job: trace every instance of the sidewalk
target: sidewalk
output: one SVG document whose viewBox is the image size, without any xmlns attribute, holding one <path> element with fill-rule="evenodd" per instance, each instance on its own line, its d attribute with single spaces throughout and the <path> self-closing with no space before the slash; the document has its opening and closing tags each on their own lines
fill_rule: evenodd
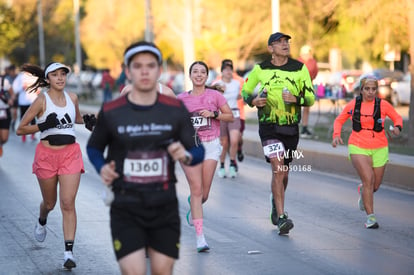
<svg viewBox="0 0 414 275">
<path fill-rule="evenodd" d="M 298 151 L 302 152 L 304 156 L 298 156 L 299 159 L 295 159 L 293 163 L 296 170 L 302 169 L 315 170 L 353 177 L 358 180 L 356 172 L 348 158 L 348 153 L 347 146 L 341 146 L 334 148 L 328 143 L 315 141 L 310 139 L 300 139 L 298 147 Z M 414 190 L 414 156 L 411 156 L 389 153 L 389 159 L 384 176 L 383 184 L 400 188 L 407 190 Z M 264 160 L 263 151 L 259 137 L 257 124 L 246 124 L 246 128 L 243 136 L 244 138 L 243 150 L 245 154 L 262 159 Z M 311 129 L 317 120 L 320 121 L 324 119 L 322 115 L 318 117 L 318 106 L 311 107 L 309 122 Z M 80 104 L 81 113 L 97 113 L 101 106 L 96 106 Z M 257 119 L 256 109 L 245 106 L 246 119 Z M 324 103 L 319 106 L 321 113 L 332 111 L 332 105 Z M 405 111 L 400 115 L 406 116 Z"/>
<path fill-rule="evenodd" d="M 348 149 L 345 145 L 334 148 L 328 143 L 316 141 L 311 139 L 305 139 L 301 138 L 298 147 L 298 151 L 303 151 L 303 157 L 294 160 L 292 164 L 296 165 L 297 171 L 306 165 L 310 165 L 312 170 L 317 170 L 325 172 L 334 173 L 341 175 L 353 177 L 357 180 L 359 179 L 355 170 L 348 158 Z M 389 163 L 387 164 L 383 180 L 383 184 L 408 190 L 414 190 L 414 156 L 389 153 Z M 244 134 L 244 141 L 243 150 L 248 155 L 264 159 L 263 152 L 258 133 L 258 124 L 247 124 Z M 325 104 L 319 108 L 322 115 L 318 118 L 318 110 L 317 105 L 311 108 L 309 123 L 310 127 L 314 126 L 317 120 L 324 120 L 323 113 L 332 111 L 332 106 Z M 254 108 L 246 107 L 246 119 L 258 118 Z M 409 115 L 405 108 L 399 111 L 403 117 Z M 305 170 L 310 168 L 305 166 Z"/>
</svg>

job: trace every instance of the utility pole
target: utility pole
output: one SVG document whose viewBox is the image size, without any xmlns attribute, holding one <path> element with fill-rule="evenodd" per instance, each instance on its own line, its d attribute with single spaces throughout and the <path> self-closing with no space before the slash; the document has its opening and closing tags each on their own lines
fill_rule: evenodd
<svg viewBox="0 0 414 275">
<path fill-rule="evenodd" d="M 187 76 L 187 71 L 192 63 L 195 59 L 195 53 L 194 39 L 193 16 L 193 0 L 185 0 L 184 11 L 184 30 L 182 36 L 182 42 L 184 54 L 184 75 Z M 188 77 L 184 77 L 184 86 L 185 90 L 189 90 L 191 86 L 191 82 Z"/>
<path fill-rule="evenodd" d="M 146 20 L 145 37 L 145 41 L 149 42 L 153 42 L 154 39 L 153 34 L 153 21 L 151 5 L 151 0 L 145 0 L 145 12 Z"/>
<path fill-rule="evenodd" d="M 272 14 L 272 33 L 279 32 L 280 30 L 280 5 L 279 0 L 272 0 L 272 6 L 271 4 Z"/>
<path fill-rule="evenodd" d="M 75 75 L 77 78 L 77 90 L 78 94 L 81 94 L 82 90 L 82 84 L 80 80 L 80 73 L 82 70 L 82 63 L 81 50 L 80 39 L 79 24 L 80 20 L 79 15 L 79 0 L 73 0 L 74 12 L 73 10 L 74 15 L 75 27 L 74 31 L 75 33 L 75 41 L 76 61 L 76 68 Z"/>
<path fill-rule="evenodd" d="M 44 36 L 43 22 L 42 7 L 42 2 L 41 0 L 37 0 L 37 5 L 38 25 L 38 29 L 39 49 L 39 62 L 41 67 L 44 68 L 45 66 L 45 55 Z"/>
</svg>

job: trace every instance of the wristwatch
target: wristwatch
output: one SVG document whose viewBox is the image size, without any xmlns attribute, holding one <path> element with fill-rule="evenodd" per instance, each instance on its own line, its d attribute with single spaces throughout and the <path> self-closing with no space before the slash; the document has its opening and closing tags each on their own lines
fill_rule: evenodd
<svg viewBox="0 0 414 275">
<path fill-rule="evenodd" d="M 191 163 L 192 159 L 191 160 L 192 156 L 187 150 L 185 153 L 185 160 L 183 162 L 185 165 L 189 165 Z"/>
<path fill-rule="evenodd" d="M 219 115 L 219 112 L 217 111 L 212 112 L 214 113 L 214 117 L 212 118 L 216 119 Z"/>
</svg>

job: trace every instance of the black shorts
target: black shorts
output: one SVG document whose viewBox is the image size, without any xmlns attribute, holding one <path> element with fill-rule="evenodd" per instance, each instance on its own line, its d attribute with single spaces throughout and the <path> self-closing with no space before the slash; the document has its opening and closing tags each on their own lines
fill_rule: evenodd
<svg viewBox="0 0 414 275">
<path fill-rule="evenodd" d="M 297 148 L 299 140 L 299 130 L 298 125 L 290 126 L 280 126 L 276 124 L 259 124 L 259 135 L 262 143 L 268 140 L 276 139 L 283 143 L 287 157 L 284 158 L 284 164 L 286 165 L 292 162 L 294 152 Z M 267 162 L 271 162 L 269 158 L 265 156 Z"/>
<path fill-rule="evenodd" d="M 7 109 L 2 109 L 0 110 L 2 117 L 1 119 L 0 117 L 0 129 L 7 129 L 7 131 L 10 127 L 11 119 L 11 113 L 9 108 Z"/>
<path fill-rule="evenodd" d="M 111 224 L 111 229 L 113 245 L 117 260 L 129 254 L 147 246 L 159 252 L 175 259 L 179 258 L 180 232 L 180 221 L 178 207 L 178 201 L 176 200 L 165 205 L 154 207 L 147 207 L 135 204 L 125 205 L 113 205 L 110 210 Z"/>
</svg>

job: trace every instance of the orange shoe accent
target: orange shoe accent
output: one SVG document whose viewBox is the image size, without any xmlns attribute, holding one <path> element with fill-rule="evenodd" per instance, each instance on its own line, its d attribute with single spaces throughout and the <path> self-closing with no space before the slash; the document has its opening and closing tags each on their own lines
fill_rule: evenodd
<svg viewBox="0 0 414 275">
<path fill-rule="evenodd" d="M 22 142 L 26 142 L 26 136 L 24 134 L 22 137 Z"/>
</svg>

